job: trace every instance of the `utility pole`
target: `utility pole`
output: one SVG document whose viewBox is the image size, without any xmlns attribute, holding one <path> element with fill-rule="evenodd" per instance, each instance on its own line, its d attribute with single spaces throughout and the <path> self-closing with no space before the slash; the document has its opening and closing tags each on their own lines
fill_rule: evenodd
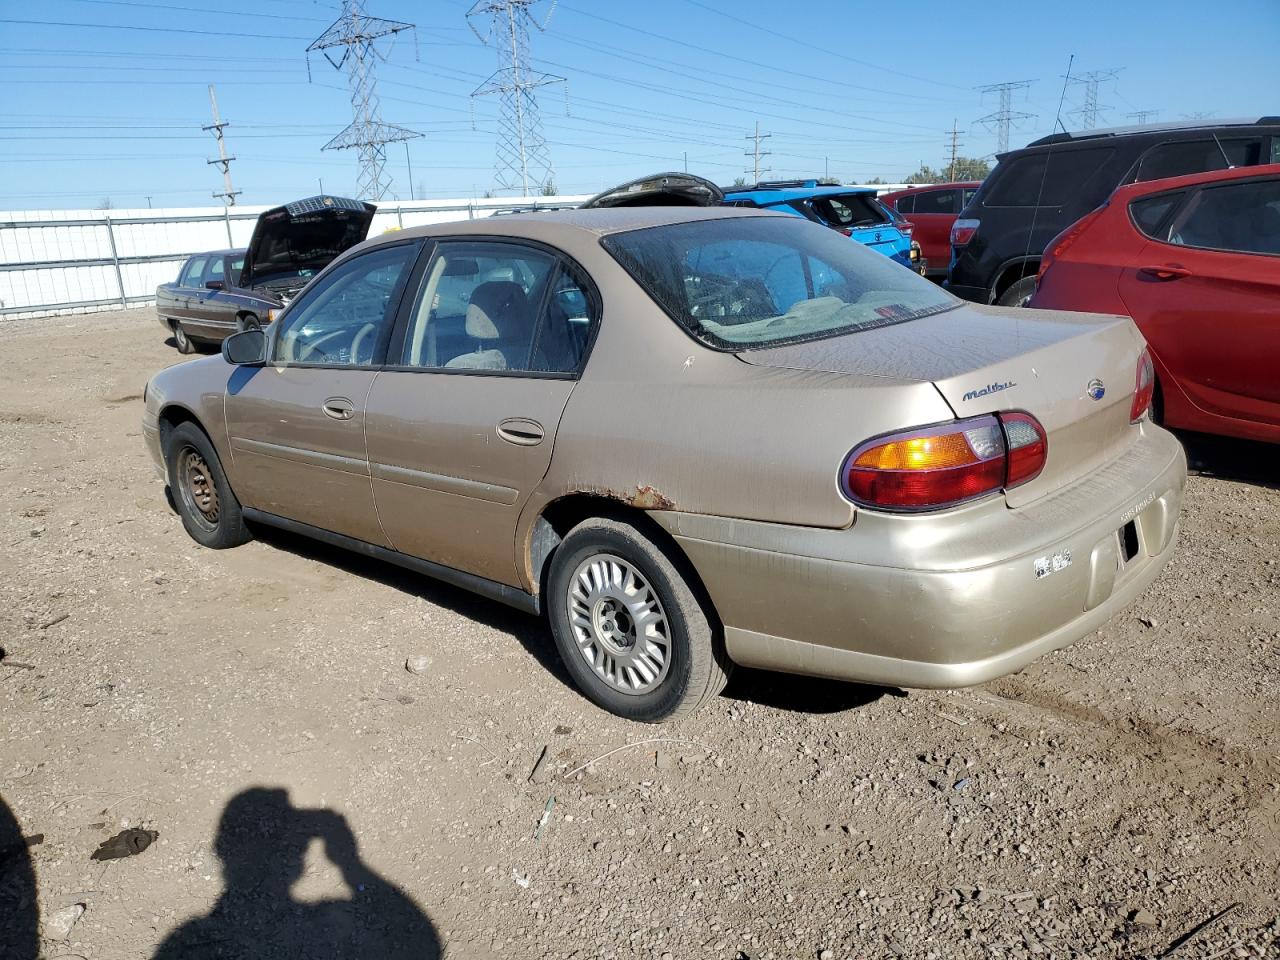
<svg viewBox="0 0 1280 960">
<path fill-rule="evenodd" d="M 531 196 L 530 184 L 545 189 L 554 179 L 549 153 L 542 129 L 538 104 L 533 91 L 542 86 L 566 82 L 564 78 L 535 70 L 531 67 L 529 26 L 543 32 L 554 9 L 554 3 L 541 23 L 532 15 L 531 8 L 539 0 L 477 0 L 466 14 L 468 24 L 482 43 L 491 44 L 497 53 L 498 69 L 470 95 L 474 98 L 494 94 L 499 96 L 498 136 L 495 152 L 495 181 L 501 189 L 520 189 L 523 196 Z M 483 33 L 477 29 L 474 19 L 482 16 L 488 19 L 488 29 Z"/>
<path fill-rule="evenodd" d="M 953 118 L 953 125 L 950 135 L 950 162 L 948 174 L 948 182 L 956 182 L 956 168 L 958 157 L 958 149 L 961 145 L 958 141 L 958 132 L 957 121 Z"/>
<path fill-rule="evenodd" d="M 761 172 L 769 172 L 769 168 L 761 168 L 760 163 L 762 158 L 770 155 L 770 151 L 761 151 L 761 141 L 770 138 L 771 134 L 761 134 L 760 125 L 756 120 L 754 134 L 748 135 L 743 139 L 754 141 L 752 149 L 745 151 L 745 155 L 753 158 L 752 172 L 753 176 L 753 183 L 759 183 Z"/>
<path fill-rule="evenodd" d="M 977 120 L 989 129 L 995 129 L 997 136 L 997 154 L 1006 153 L 1009 147 L 1009 131 L 1012 126 L 1023 120 L 1032 118 L 1034 114 L 1012 110 L 1012 96 L 1015 91 L 1028 89 L 1035 80 L 1021 80 L 987 85 L 977 88 L 984 97 L 989 93 L 999 93 L 1000 105 L 998 110 Z"/>
<path fill-rule="evenodd" d="M 1144 125 L 1151 119 L 1157 116 L 1160 111 L 1156 110 L 1137 110 L 1126 115 L 1126 118 L 1134 120 L 1136 125 Z"/>
<path fill-rule="evenodd" d="M 210 84 L 208 88 L 214 122 L 201 128 L 206 131 L 212 131 L 218 146 L 219 158 L 207 161 L 208 165 L 220 165 L 223 176 L 223 191 L 211 194 L 214 198 L 222 197 L 226 206 L 233 206 L 240 192 L 234 189 L 230 171 L 230 165 L 235 156 L 228 156 L 223 131 L 229 124 L 220 119 L 214 85 Z"/>
<path fill-rule="evenodd" d="M 415 29 L 413 24 L 391 21 L 365 15 L 362 0 L 343 0 L 342 12 L 338 19 L 307 48 L 307 53 L 321 52 L 336 70 L 346 69 L 353 114 L 353 122 L 324 146 L 323 150 L 354 149 L 358 150 L 359 166 L 357 189 L 359 199 L 380 201 L 390 189 L 392 180 L 385 172 L 386 144 L 421 137 L 420 133 L 381 120 L 373 68 L 377 60 L 385 60 L 385 55 L 375 46 L 378 39 Z"/>
<path fill-rule="evenodd" d="M 1070 82 L 1083 84 L 1085 88 L 1085 98 L 1082 105 L 1070 113 L 1080 118 L 1080 130 L 1090 130 L 1095 128 L 1100 114 L 1104 113 L 1112 108 L 1098 102 L 1098 90 L 1101 83 L 1107 80 L 1114 79 L 1122 68 L 1110 68 L 1102 70 L 1096 70 L 1083 73 L 1076 77 L 1071 77 Z"/>
</svg>

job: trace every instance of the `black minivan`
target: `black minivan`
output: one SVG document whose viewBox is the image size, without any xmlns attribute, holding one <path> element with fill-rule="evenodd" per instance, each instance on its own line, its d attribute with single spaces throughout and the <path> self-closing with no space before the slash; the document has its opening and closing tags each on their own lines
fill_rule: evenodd
<svg viewBox="0 0 1280 960">
<path fill-rule="evenodd" d="M 998 162 L 951 228 L 952 258 L 945 286 L 958 296 L 972 301 L 1010 306 L 1021 305 L 1031 296 L 1043 249 L 1059 232 L 1103 203 L 1118 185 L 1233 167 L 1280 162 L 1280 115 L 1253 120 L 1224 121 L 1208 125 L 1198 122 L 1054 134 L 998 157 Z"/>
</svg>

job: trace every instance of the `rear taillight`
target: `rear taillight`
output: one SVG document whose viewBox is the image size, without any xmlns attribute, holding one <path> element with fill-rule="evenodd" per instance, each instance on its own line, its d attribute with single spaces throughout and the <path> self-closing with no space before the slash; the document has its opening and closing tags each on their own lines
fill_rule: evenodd
<svg viewBox="0 0 1280 960">
<path fill-rule="evenodd" d="M 968 244 L 980 225 L 980 219 L 961 218 L 954 221 L 950 235 L 950 242 L 953 247 L 961 247 Z"/>
<path fill-rule="evenodd" d="M 1148 349 L 1144 348 L 1138 360 L 1136 371 L 1135 390 L 1131 405 L 1131 422 L 1136 423 L 1146 415 L 1151 405 L 1155 384 L 1155 375 L 1153 362 Z"/>
<path fill-rule="evenodd" d="M 1040 263 L 1036 279 L 1038 283 L 1054 260 L 1061 257 L 1066 251 L 1085 231 L 1107 207 L 1108 203 L 1103 204 L 1075 222 L 1052 239 L 1044 250 Z"/>
<path fill-rule="evenodd" d="M 902 234 L 909 238 L 913 235 L 914 228 L 914 224 L 908 221 L 903 220 L 901 221 L 896 221 L 895 224 Z"/>
<path fill-rule="evenodd" d="M 854 449 L 846 459 L 841 476 L 843 491 L 856 503 L 885 510 L 914 511 L 943 508 L 986 496 L 1031 480 L 1043 469 L 1047 454 L 1047 439 L 1043 428 L 1030 414 L 1009 411 L 875 438 Z"/>
<path fill-rule="evenodd" d="M 851 228 L 837 228 L 840 233 L 847 237 L 852 237 L 853 231 Z"/>
</svg>

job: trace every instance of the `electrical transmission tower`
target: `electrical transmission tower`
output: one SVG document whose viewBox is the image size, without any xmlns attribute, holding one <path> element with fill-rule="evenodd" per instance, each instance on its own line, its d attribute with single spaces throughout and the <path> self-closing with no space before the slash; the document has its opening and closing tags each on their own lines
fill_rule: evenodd
<svg viewBox="0 0 1280 960">
<path fill-rule="evenodd" d="M 746 156 L 753 158 L 753 165 L 752 169 L 753 183 L 759 183 L 761 172 L 769 172 L 769 168 L 761 168 L 760 163 L 762 158 L 770 155 L 770 151 L 761 151 L 761 141 L 770 138 L 771 134 L 761 134 L 760 125 L 756 120 L 754 134 L 748 135 L 744 138 L 753 141 L 753 148 L 744 152 Z"/>
<path fill-rule="evenodd" d="M 207 161 L 209 165 L 219 165 L 223 176 L 223 192 L 213 192 L 212 197 L 223 199 L 225 205 L 232 206 L 236 204 L 236 197 L 242 192 L 234 190 L 230 170 L 230 164 L 236 157 L 228 156 L 223 131 L 228 124 L 220 119 L 216 98 L 215 87 L 211 84 L 208 88 L 214 123 L 202 127 L 203 130 L 212 131 L 217 143 L 219 155 L 217 159 Z"/>
<path fill-rule="evenodd" d="M 949 134 L 950 144 L 950 162 L 948 170 L 948 182 L 956 182 L 956 167 L 958 159 L 958 150 L 961 145 L 958 140 L 958 132 L 957 121 L 953 118 L 953 127 Z"/>
<path fill-rule="evenodd" d="M 520 189 L 523 196 L 529 196 L 531 182 L 544 190 L 553 186 L 553 171 L 533 90 L 546 85 L 565 82 L 564 78 L 534 70 L 530 60 L 530 25 L 540 31 L 544 30 L 554 8 L 554 0 L 545 18 L 539 23 L 530 10 L 540 0 L 478 0 L 466 14 L 468 23 L 481 42 L 493 46 L 497 52 L 498 69 L 471 94 L 472 98 L 494 94 L 499 96 L 498 136 L 496 145 L 495 180 L 500 188 L 509 190 Z M 487 31 L 476 29 L 475 18 L 487 18 Z"/>
<path fill-rule="evenodd" d="M 1012 100 L 1014 91 L 1028 89 L 1035 80 L 1022 80 L 987 85 L 977 88 L 984 96 L 989 93 L 998 93 L 1000 98 L 999 109 L 977 120 L 989 129 L 995 129 L 997 136 L 997 154 L 1007 152 L 1009 145 L 1009 132 L 1011 127 L 1020 121 L 1032 118 L 1033 114 L 1012 110 Z"/>
<path fill-rule="evenodd" d="M 415 25 L 372 17 L 365 14 L 362 0 L 343 0 L 342 15 L 307 48 L 307 53 L 320 51 L 336 70 L 346 69 L 354 119 L 347 127 L 324 146 L 324 150 L 357 149 L 360 167 L 357 182 L 358 198 L 368 200 L 381 200 L 390 188 L 392 179 L 385 174 L 386 144 L 421 137 L 420 133 L 381 120 L 373 67 L 378 59 L 385 60 L 385 56 L 375 45 L 379 39 L 413 29 Z"/>
<path fill-rule="evenodd" d="M 1071 82 L 1083 84 L 1085 88 L 1085 98 L 1083 104 L 1075 110 L 1071 111 L 1071 115 L 1080 117 L 1080 129 L 1087 130 L 1096 128 L 1098 116 L 1112 108 L 1098 103 L 1098 90 L 1101 83 L 1116 77 L 1121 68 L 1089 71 L 1078 76 L 1069 78 Z"/>
<path fill-rule="evenodd" d="M 1133 119 L 1136 125 L 1145 125 L 1151 119 L 1155 118 L 1160 111 L 1158 110 L 1137 110 L 1126 115 L 1126 119 Z"/>
</svg>

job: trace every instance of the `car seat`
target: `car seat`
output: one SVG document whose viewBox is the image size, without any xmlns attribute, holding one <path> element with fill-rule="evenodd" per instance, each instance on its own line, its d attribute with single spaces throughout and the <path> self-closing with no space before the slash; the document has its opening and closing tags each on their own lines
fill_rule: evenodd
<svg viewBox="0 0 1280 960">
<path fill-rule="evenodd" d="M 465 333 L 478 342 L 476 350 L 454 357 L 445 364 L 446 368 L 465 369 L 526 369 L 533 325 L 533 315 L 523 288 L 517 283 L 509 281 L 491 281 L 479 284 L 472 293 L 465 317 Z"/>
</svg>

